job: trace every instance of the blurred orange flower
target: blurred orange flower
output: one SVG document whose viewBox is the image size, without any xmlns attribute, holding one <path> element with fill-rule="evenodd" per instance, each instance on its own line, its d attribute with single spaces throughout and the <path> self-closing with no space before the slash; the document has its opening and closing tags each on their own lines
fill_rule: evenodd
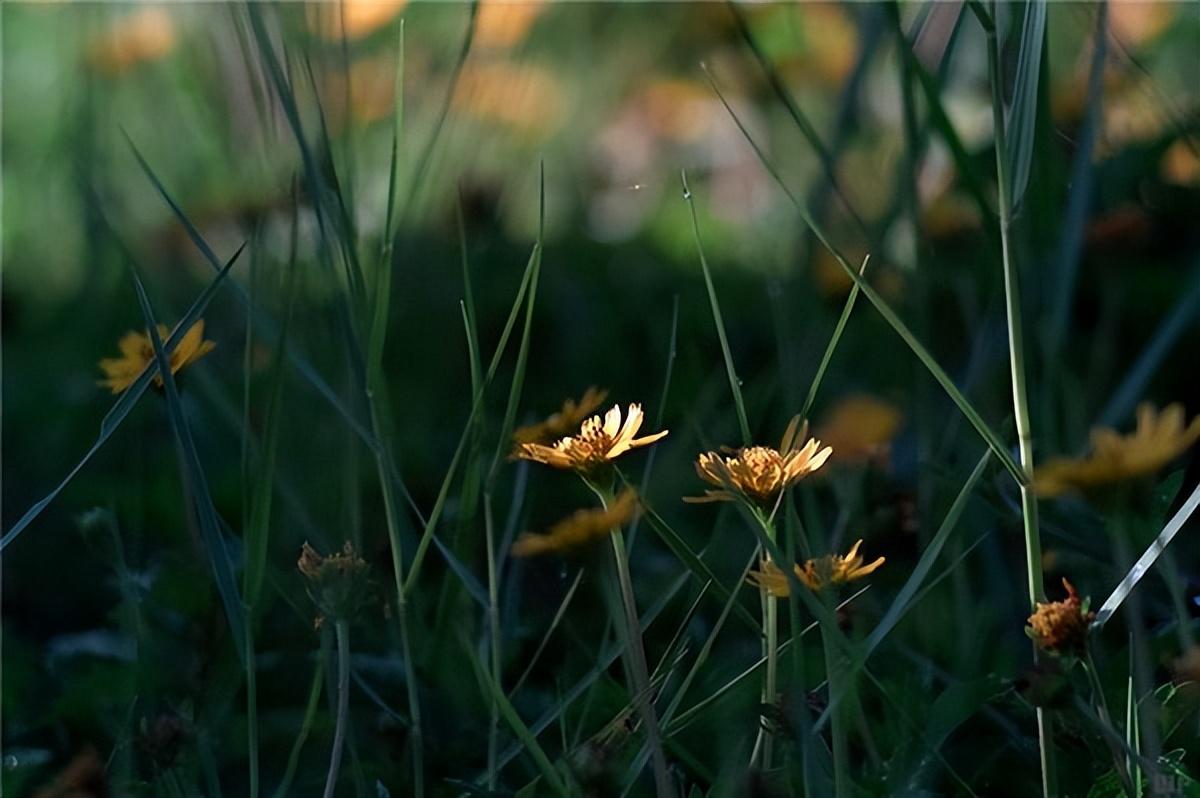
<svg viewBox="0 0 1200 798">
<path fill-rule="evenodd" d="M 903 421 L 903 415 L 894 405 L 869 395 L 859 394 L 845 397 L 830 411 L 817 431 L 817 436 L 837 452 L 837 461 L 861 462 L 886 455 L 891 441 L 895 436 Z"/>
<path fill-rule="evenodd" d="M 307 21 L 310 30 L 330 41 L 339 41 L 344 37 L 349 40 L 364 38 L 390 23 L 407 4 L 407 0 L 338 0 L 334 2 L 316 2 L 307 6 Z"/>
<path fill-rule="evenodd" d="M 92 42 L 86 50 L 86 62 L 99 72 L 110 75 L 121 74 L 141 64 L 160 60 L 174 50 L 175 40 L 174 26 L 168 11 L 158 7 L 140 9 L 124 15 Z"/>
<path fill-rule="evenodd" d="M 606 536 L 632 519 L 639 510 L 638 496 L 634 490 L 626 489 L 613 500 L 607 508 L 580 510 L 552 526 L 548 533 L 539 535 L 524 533 L 514 544 L 511 551 L 514 556 L 526 556 L 554 552 L 561 553 L 581 546 Z"/>
<path fill-rule="evenodd" d="M 1184 407 L 1177 403 L 1170 405 L 1159 414 L 1151 404 L 1144 403 L 1138 407 L 1136 430 L 1125 437 L 1110 428 L 1097 428 L 1091 432 L 1092 451 L 1083 458 L 1058 458 L 1050 460 L 1034 470 L 1034 488 L 1038 495 L 1051 497 L 1073 492 L 1086 492 L 1106 485 L 1152 474 L 1187 450 L 1200 436 L 1200 416 L 1185 426 Z"/>
<path fill-rule="evenodd" d="M 498 122 L 524 133 L 550 134 L 557 129 L 567 110 L 567 98 L 560 78 L 550 69 L 530 64 L 519 64 L 498 61 L 481 64 L 468 64 L 463 70 L 453 98 L 453 106 L 482 120 Z"/>
<path fill-rule="evenodd" d="M 475 24 L 474 43 L 481 48 L 504 49 L 514 46 L 524 40 L 532 25 L 545 9 L 544 0 L 481 0 L 478 10 Z"/>
</svg>

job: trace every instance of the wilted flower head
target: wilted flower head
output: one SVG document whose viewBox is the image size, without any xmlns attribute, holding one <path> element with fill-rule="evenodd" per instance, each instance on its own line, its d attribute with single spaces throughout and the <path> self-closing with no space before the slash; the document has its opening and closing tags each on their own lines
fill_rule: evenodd
<svg viewBox="0 0 1200 798">
<path fill-rule="evenodd" d="M 113 394 L 121 393 L 134 383 L 146 368 L 152 365 L 155 359 L 153 344 L 148 333 L 129 331 L 119 341 L 117 345 L 122 355 L 118 358 L 106 358 L 99 361 L 99 368 L 106 374 L 106 379 L 97 382 L 100 386 L 109 388 Z M 204 339 L 204 320 L 197 320 L 174 348 L 168 352 L 171 373 L 176 374 L 184 367 L 196 361 L 216 347 L 213 341 Z M 160 338 L 165 346 L 170 333 L 165 325 L 159 324 L 157 328 Z M 163 384 L 162 375 L 155 373 L 154 384 L 161 388 Z"/>
<path fill-rule="evenodd" d="M 320 555 L 305 541 L 298 562 L 298 568 L 308 583 L 308 592 L 324 616 L 339 620 L 348 619 L 366 603 L 371 587 L 369 577 L 369 565 L 357 554 L 351 542 L 345 543 L 341 552 L 326 556 Z"/>
<path fill-rule="evenodd" d="M 732 456 L 724 456 L 716 452 L 701 453 L 696 463 L 696 471 L 703 480 L 718 486 L 721 490 L 706 490 L 704 497 L 690 497 L 684 500 L 692 502 L 729 501 L 743 496 L 760 504 L 772 502 L 780 491 L 818 469 L 831 455 L 832 447 L 823 447 L 820 441 L 811 439 L 801 447 L 800 442 L 805 436 L 807 427 L 801 428 L 798 415 L 789 423 L 778 450 L 763 446 L 744 447 L 733 452 Z"/>
<path fill-rule="evenodd" d="M 520 443 L 514 453 L 515 458 L 532 460 L 558 468 L 587 472 L 610 462 L 629 450 L 651 444 L 669 434 L 667 429 L 641 438 L 635 437 L 645 419 L 640 404 L 630 404 L 623 424 L 619 406 L 612 407 L 602 419 L 597 415 L 584 421 L 579 432 L 573 436 L 563 437 L 552 445 L 533 443 Z"/>
<path fill-rule="evenodd" d="M 639 510 L 638 495 L 631 489 L 626 489 L 604 509 L 592 509 L 580 510 L 556 524 L 545 535 L 524 534 L 513 544 L 512 553 L 516 556 L 527 556 L 552 552 L 559 553 L 585 545 L 610 534 L 614 528 L 622 526 L 633 518 Z"/>
<path fill-rule="evenodd" d="M 1068 595 L 1067 599 L 1057 602 L 1037 603 L 1035 612 L 1028 618 L 1027 634 L 1044 650 L 1058 654 L 1080 654 L 1085 646 L 1089 625 L 1096 614 L 1087 610 L 1087 602 L 1079 597 L 1074 586 L 1064 577 L 1062 581 Z"/>
<path fill-rule="evenodd" d="M 1092 451 L 1087 457 L 1053 459 L 1034 470 L 1034 488 L 1040 496 L 1056 496 L 1071 492 L 1085 492 L 1109 484 L 1152 474 L 1188 449 L 1200 436 L 1200 416 L 1186 426 L 1182 404 L 1172 404 L 1159 413 L 1148 402 L 1138 406 L 1136 430 L 1125 437 L 1108 428 L 1098 428 L 1091 432 Z"/>
<path fill-rule="evenodd" d="M 583 421 L 599 407 L 607 397 L 608 392 L 592 386 L 587 389 L 579 400 L 567 399 L 559 412 L 553 414 L 543 421 L 535 424 L 519 427 L 513 433 L 514 444 L 535 443 L 545 443 L 559 439 L 578 429 Z"/>
<path fill-rule="evenodd" d="M 802 567 L 798 564 L 794 566 L 795 575 L 808 589 L 816 591 L 828 584 L 841 584 L 857 580 L 871 574 L 885 563 L 885 557 L 880 557 L 869 564 L 864 565 L 864 559 L 858 552 L 863 541 L 859 539 L 845 556 L 831 554 L 820 558 L 807 560 Z M 766 590 L 774 597 L 787 597 L 790 593 L 790 582 L 784 573 L 772 561 L 764 560 L 758 571 L 753 571 L 748 575 L 751 583 Z"/>
</svg>

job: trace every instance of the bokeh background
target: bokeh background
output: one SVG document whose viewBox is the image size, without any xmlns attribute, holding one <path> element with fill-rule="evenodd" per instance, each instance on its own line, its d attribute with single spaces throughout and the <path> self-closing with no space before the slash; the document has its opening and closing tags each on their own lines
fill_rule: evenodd
<svg viewBox="0 0 1200 798">
<path fill-rule="evenodd" d="M 418 507 L 431 508 L 471 407 L 469 360 L 461 313 L 466 259 L 485 360 L 497 341 L 539 226 L 539 171 L 544 169 L 544 260 L 518 421 L 535 420 L 595 384 L 620 402 L 640 401 L 672 434 L 657 447 L 647 497 L 729 583 L 755 544 L 735 514 L 679 502 L 702 489 L 690 466 L 697 451 L 739 439 L 680 176 L 686 171 L 756 438 L 773 442 L 802 403 L 852 283 L 815 239 L 712 86 L 845 253 L 870 257 L 869 278 L 1006 440 L 1013 439 L 1002 282 L 995 217 L 991 109 L 983 36 L 959 3 L 483 3 L 392 2 L 258 5 L 273 44 L 285 56 L 307 132 L 328 138 L 334 173 L 365 251 L 375 252 L 384 226 L 399 25 L 404 19 L 404 112 L 387 370 L 396 463 Z M 291 341 L 341 395 L 354 393 L 330 298 L 341 288 L 318 267 L 315 218 L 296 182 L 302 160 L 241 4 L 3 4 L 3 529 L 8 530 L 89 448 L 112 398 L 95 384 L 121 333 L 144 326 L 127 264 L 135 258 L 164 321 L 180 316 L 213 273 L 134 156 L 131 142 L 222 260 L 250 242 L 231 278 L 254 290 L 265 312 L 279 314 L 295 211 L 300 284 Z M 1018 208 L 1019 252 L 1037 458 L 1081 452 L 1094 424 L 1129 428 L 1138 400 L 1200 408 L 1195 360 L 1200 302 L 1200 4 L 1109 1 L 1101 79 L 1090 82 L 1098 4 L 1050 3 L 1028 183 Z M 154 774 L 176 767 L 197 789 L 242 794 L 245 746 L 238 671 L 206 563 L 190 527 L 163 400 L 152 391 L 58 499 L 3 554 L 3 780 L 11 795 L 33 794 L 90 747 L 108 764 L 115 794 L 153 794 Z M 945 578 L 899 628 L 878 668 L 903 708 L 866 704 L 873 740 L 863 785 L 885 795 L 900 772 L 924 795 L 957 790 L 924 750 L 904 748 L 915 722 L 982 795 L 1016 795 L 1037 782 L 1028 704 L 1014 695 L 1030 664 L 1019 513 L 1011 480 L 991 473 L 944 556 Z M 902 583 L 984 444 L 870 304 L 858 303 L 813 408 L 814 428 L 841 453 L 806 495 L 805 511 L 837 546 L 859 538 L 889 561 L 851 613 L 874 620 Z M 379 489 L 364 445 L 300 375 L 287 373 L 269 581 L 277 595 L 261 644 L 263 778 L 275 784 L 300 720 L 319 642 L 294 561 L 301 543 L 358 542 L 383 586 L 391 580 Z M 184 399 L 217 508 L 235 532 L 245 512 L 244 429 L 258 430 L 271 346 L 247 335 L 245 309 L 224 289 L 204 316 L 217 349 L 183 376 Z M 585 557 L 512 564 L 503 583 L 502 618 L 510 679 L 520 674 L 581 566 L 585 586 L 515 704 L 532 718 L 594 661 L 604 609 Z M 471 779 L 480 771 L 487 712 L 470 667 L 435 620 L 480 636 L 481 612 L 447 587 L 446 564 L 432 558 L 415 617 L 432 630 L 424 661 L 433 775 Z M 405 795 L 403 689 L 382 597 L 356 635 L 355 751 L 347 779 L 371 795 L 377 781 Z M 1043 504 L 1048 585 L 1066 574 L 1098 602 L 1118 579 L 1099 517 L 1076 501 Z M 590 499 L 567 478 L 512 464 L 501 472 L 498 511 L 508 533 L 541 529 Z M 644 528 L 633 552 L 640 600 L 671 597 L 647 646 L 659 654 L 700 587 L 675 588 L 680 563 Z M 716 781 L 756 724 L 751 687 L 680 740 Z M 439 534 L 481 576 L 481 519 L 455 484 Z M 1188 635 L 1168 625 L 1177 605 L 1161 578 L 1140 589 L 1159 627 L 1154 660 L 1166 681 Z M 961 148 L 953 152 L 920 91 L 906 104 L 898 30 L 909 38 Z M 756 657 L 757 642 L 742 629 L 724 639 L 695 694 L 727 682 Z M 1200 543 L 1188 528 L 1174 552 L 1191 618 L 1200 610 Z M 322 710 L 297 779 L 297 795 L 318 790 L 331 722 Z M 586 740 L 621 704 L 618 675 L 567 726 Z M 485 402 L 485 428 L 496 433 L 513 370 L 510 354 Z M 686 629 L 701 643 L 721 604 L 705 603 Z M 1089 745 L 1068 735 L 1066 761 L 1092 762 Z M 1123 633 L 1112 633 L 1112 662 L 1122 662 Z M 533 777 L 518 759 L 513 787 Z M 421 533 L 408 516 L 406 544 Z"/>
</svg>

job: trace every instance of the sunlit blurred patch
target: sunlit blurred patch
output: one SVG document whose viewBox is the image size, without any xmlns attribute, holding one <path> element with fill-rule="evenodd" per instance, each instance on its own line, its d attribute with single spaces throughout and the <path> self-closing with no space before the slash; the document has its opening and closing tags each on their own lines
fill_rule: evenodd
<svg viewBox="0 0 1200 798">
<path fill-rule="evenodd" d="M 676 79 L 664 79 L 651 82 L 636 99 L 642 106 L 649 129 L 657 135 L 675 142 L 684 143 L 697 140 L 710 131 L 719 105 L 711 90 L 696 82 Z"/>
<path fill-rule="evenodd" d="M 396 91 L 396 62 L 394 56 L 382 55 L 359 59 L 351 64 L 348 79 L 345 73 L 339 71 L 326 77 L 323 92 L 332 107 L 343 110 L 343 119 L 347 108 L 349 117 L 358 123 L 368 123 L 390 117 L 395 109 Z M 349 101 L 345 98 L 349 89 Z"/>
<path fill-rule="evenodd" d="M 1185 186 L 1193 186 L 1200 185 L 1200 157 L 1195 146 L 1185 139 L 1180 138 L 1171 145 L 1164 155 L 1160 164 L 1160 173 L 1165 181 Z"/>
<path fill-rule="evenodd" d="M 340 0 L 340 2 L 319 2 L 308 5 L 306 15 L 309 29 L 327 40 L 339 41 L 343 38 L 354 40 L 368 36 L 391 22 L 407 4 L 407 0 Z"/>
<path fill-rule="evenodd" d="M 858 46 L 856 26 L 844 5 L 832 3 L 808 3 L 801 5 L 805 47 L 801 59 L 821 80 L 831 85 L 841 85 L 849 75 L 855 64 Z"/>
<path fill-rule="evenodd" d="M 921 217 L 921 225 L 924 235 L 932 240 L 939 241 L 958 239 L 978 231 L 982 225 L 978 206 L 958 192 L 948 191 L 938 196 L 924 208 Z"/>
<path fill-rule="evenodd" d="M 1148 141 L 1160 135 L 1169 122 L 1156 87 L 1148 78 L 1130 84 L 1123 90 L 1110 97 L 1106 97 L 1101 109 L 1102 119 L 1101 137 L 1097 147 L 1097 156 L 1106 157 L 1129 144 Z"/>
<path fill-rule="evenodd" d="M 174 26 L 171 17 L 165 9 L 158 7 L 149 7 L 125 14 L 91 42 L 86 51 L 86 63 L 98 72 L 110 75 L 122 74 L 139 65 L 157 61 L 168 55 L 174 48 L 176 39 Z"/>
<path fill-rule="evenodd" d="M 474 42 L 479 48 L 503 49 L 510 48 L 525 40 L 533 24 L 545 9 L 544 0 L 529 0 L 522 2 L 509 2 L 505 0 L 484 0 L 479 5 L 475 27 Z"/>
<path fill-rule="evenodd" d="M 890 449 L 890 445 L 903 423 L 903 415 L 897 407 L 879 398 L 864 394 L 854 394 L 841 399 L 829 412 L 814 433 L 834 449 L 833 463 L 843 462 L 860 463 L 872 460 L 886 460 Z"/>
<path fill-rule="evenodd" d="M 1144 0 L 1110 0 L 1108 7 L 1108 22 L 1111 33 L 1125 45 L 1135 47 L 1149 43 L 1160 35 L 1171 25 L 1176 13 L 1175 4 L 1168 2 L 1148 2 Z"/>
<path fill-rule="evenodd" d="M 567 109 L 567 96 L 561 80 L 550 69 L 532 64 L 519 64 L 497 61 L 480 64 L 468 64 L 463 70 L 453 98 L 453 107 L 482 120 L 500 123 L 522 133 L 543 136 L 550 135 L 559 128 Z"/>
</svg>

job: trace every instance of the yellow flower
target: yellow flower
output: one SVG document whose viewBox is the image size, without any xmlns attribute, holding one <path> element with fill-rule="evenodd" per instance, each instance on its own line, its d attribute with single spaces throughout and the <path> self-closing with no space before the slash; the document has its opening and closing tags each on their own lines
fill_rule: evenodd
<svg viewBox="0 0 1200 798">
<path fill-rule="evenodd" d="M 1091 436 L 1092 452 L 1086 457 L 1077 459 L 1067 458 L 1052 459 L 1034 470 L 1034 488 L 1040 496 L 1058 496 L 1068 492 L 1085 491 L 1109 484 L 1152 474 L 1184 452 L 1200 437 L 1200 416 L 1186 426 L 1183 406 L 1177 403 L 1169 406 L 1159 413 L 1149 404 L 1139 405 L 1135 432 L 1123 437 L 1112 429 L 1100 428 L 1093 430 Z"/>
<path fill-rule="evenodd" d="M 1069 595 L 1064 601 L 1037 603 L 1035 612 L 1028 618 L 1027 632 L 1041 648 L 1052 653 L 1081 653 L 1085 645 L 1088 627 L 1096 613 L 1084 611 L 1084 604 L 1071 583 L 1064 577 L 1062 582 Z"/>
<path fill-rule="evenodd" d="M 563 469 L 588 471 L 611 461 L 627 451 L 654 443 L 668 434 L 667 429 L 641 438 L 635 437 L 643 422 L 644 414 L 639 404 L 630 404 L 623 424 L 620 408 L 616 405 L 608 411 L 602 419 L 597 415 L 584 421 L 578 435 L 564 437 L 550 446 L 538 443 L 522 443 L 517 446 L 514 456 L 519 459 L 526 459 Z"/>
<path fill-rule="evenodd" d="M 637 514 L 639 507 L 637 493 L 627 488 L 605 509 L 594 509 L 580 510 L 551 527 L 548 533 L 540 535 L 525 533 L 512 545 L 512 553 L 516 556 L 528 556 L 552 552 L 561 552 L 581 546 L 608 535 L 612 530 L 625 524 Z"/>
<path fill-rule="evenodd" d="M 815 438 L 800 447 L 799 442 L 806 436 L 806 427 L 800 430 L 798 415 L 789 424 L 778 449 L 762 446 L 743 447 L 730 456 L 723 456 L 716 452 L 704 452 L 697 458 L 696 471 L 702 479 L 722 489 L 706 491 L 704 497 L 686 497 L 685 502 L 731 501 L 741 495 L 761 503 L 771 502 L 780 491 L 818 469 L 829 457 L 833 450 Z"/>
<path fill-rule="evenodd" d="M 903 421 L 903 416 L 897 407 L 887 402 L 867 395 L 852 395 L 842 400 L 833 408 L 817 431 L 820 438 L 838 453 L 838 461 L 864 462 L 873 458 L 886 455 L 891 441 L 895 436 Z"/>
<path fill-rule="evenodd" d="M 598 389 L 593 386 L 588 388 L 579 400 L 567 399 L 563 404 L 561 410 L 539 423 L 517 428 L 513 433 L 513 439 L 516 444 L 533 443 L 544 443 L 562 438 L 578 428 L 582 422 L 602 404 L 608 395 L 607 391 Z"/>
<path fill-rule="evenodd" d="M 885 557 L 880 557 L 865 566 L 863 558 L 858 552 L 863 540 L 858 540 L 845 556 L 829 555 L 794 566 L 795 576 L 808 588 L 815 591 L 827 584 L 842 584 L 862 578 L 875 571 L 885 563 Z M 774 597 L 787 597 L 790 593 L 790 583 L 782 570 L 769 560 L 763 560 L 760 570 L 749 573 L 749 581 L 757 587 L 764 588 Z"/>
<path fill-rule="evenodd" d="M 152 341 L 147 333 L 129 331 L 119 340 L 118 345 L 121 354 L 120 358 L 107 358 L 99 360 L 99 367 L 106 375 L 106 379 L 98 381 L 98 385 L 109 388 L 113 394 L 119 394 L 133 384 L 146 368 L 154 363 L 155 356 Z M 171 374 L 176 374 L 184 367 L 196 361 L 216 347 L 213 341 L 204 339 L 204 320 L 197 320 L 169 354 Z M 160 323 L 157 327 L 160 337 L 165 344 L 170 334 L 166 326 Z M 155 374 L 155 385 L 161 388 L 163 384 L 161 374 Z"/>
</svg>

